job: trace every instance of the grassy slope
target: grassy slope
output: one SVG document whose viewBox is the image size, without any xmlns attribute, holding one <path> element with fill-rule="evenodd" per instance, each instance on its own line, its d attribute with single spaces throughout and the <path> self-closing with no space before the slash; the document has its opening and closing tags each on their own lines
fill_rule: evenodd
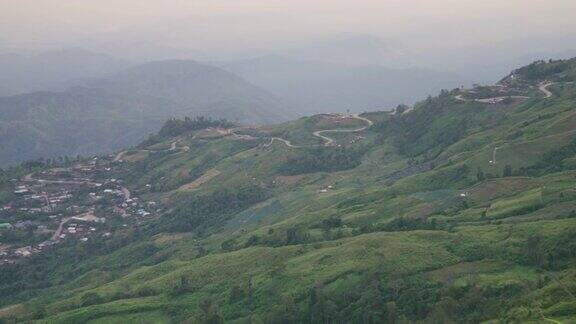
<svg viewBox="0 0 576 324">
<path fill-rule="evenodd" d="M 117 264 L 132 253 L 135 247 L 130 246 L 78 266 L 87 270 L 82 277 L 45 292 L 24 305 L 32 310 L 43 304 L 46 322 L 167 322 L 201 318 L 199 303 L 208 299 L 218 307 L 218 313 L 230 322 L 271 321 L 277 313 L 310 313 L 310 291 L 321 285 L 322 291 L 342 312 L 362 304 L 363 298 L 357 287 L 368 287 L 373 277 L 378 279 L 389 314 L 411 321 L 427 319 L 434 322 L 457 320 L 446 315 L 450 300 L 460 300 L 455 309 L 463 312 L 465 300 L 476 306 L 467 316 L 469 321 L 492 320 L 540 321 L 544 318 L 570 322 L 576 318 L 576 269 L 573 255 L 561 249 L 576 234 L 576 197 L 573 193 L 576 171 L 556 171 L 502 178 L 503 166 L 510 165 L 514 171 L 537 164 L 545 154 L 567 144 L 576 137 L 575 126 L 576 87 L 567 84 L 551 88 L 557 95 L 548 99 L 533 99 L 521 104 L 488 107 L 475 103 L 444 103 L 427 130 L 413 141 L 416 164 L 430 158 L 427 152 L 436 151 L 434 170 L 393 180 L 389 177 L 413 162 L 398 153 L 390 135 L 375 129 L 368 132 L 366 142 L 373 143 L 357 168 L 336 172 L 325 172 L 285 177 L 277 172 L 292 150 L 280 142 L 264 149 L 227 138 L 188 143 L 190 152 L 142 157 L 129 177 L 136 188 L 162 180 L 161 192 L 149 194 L 179 204 L 175 189 L 213 168 L 221 173 L 196 189 L 195 194 L 203 194 L 251 181 L 258 181 L 272 193 L 271 198 L 234 215 L 215 231 L 199 236 L 193 233 L 163 234 L 144 240 L 157 247 L 160 257 L 146 265 L 127 266 L 121 271 L 108 270 L 100 264 Z M 295 142 L 314 143 L 310 133 L 316 129 L 317 119 L 302 119 L 271 130 L 272 134 L 289 136 Z M 386 226 L 400 217 L 426 220 L 427 228 L 393 232 Z M 436 140 L 448 129 L 462 122 L 462 115 L 471 120 L 461 136 L 442 147 Z M 286 232 L 296 227 L 307 233 L 301 243 L 286 245 Z M 331 217 L 340 218 L 346 226 L 327 230 L 320 228 L 321 221 Z M 96 292 L 102 299 L 97 305 L 79 307 L 86 292 Z M 414 296 L 410 284 L 416 279 L 422 293 L 433 291 L 431 296 Z M 233 240 L 235 251 L 222 252 L 221 243 Z M 238 301 L 231 301 L 230 296 L 235 287 L 244 293 Z M 201 244 L 210 254 L 200 257 L 196 249 Z M 413 310 L 416 304 L 430 304 L 429 309 Z M 480 170 L 490 178 L 478 181 L 476 174 Z M 558 255 L 552 265 L 546 258 L 549 254 Z M 324 194 L 318 191 L 330 185 L 334 189 Z M 496 146 L 497 164 L 490 164 Z M 375 120 L 388 118 L 376 114 L 369 117 Z M 259 240 L 247 246 L 253 236 Z M 428 227 L 433 219 L 436 229 Z"/>
</svg>

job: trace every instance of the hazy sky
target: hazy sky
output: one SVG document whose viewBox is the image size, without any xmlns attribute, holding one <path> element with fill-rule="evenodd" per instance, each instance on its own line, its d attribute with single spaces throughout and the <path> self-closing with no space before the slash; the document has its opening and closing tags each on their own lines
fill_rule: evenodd
<svg viewBox="0 0 576 324">
<path fill-rule="evenodd" d="M 124 46 L 123 53 L 134 52 L 153 46 L 171 49 L 168 55 L 175 55 L 180 49 L 189 50 L 203 60 L 228 58 L 259 53 L 266 50 L 281 50 L 324 39 L 346 35 L 371 35 L 391 45 L 413 53 L 440 52 L 452 49 L 480 46 L 506 41 L 535 40 L 533 51 L 553 48 L 559 51 L 574 48 L 573 42 L 564 42 L 563 36 L 576 36 L 576 0 L 304 0 L 0 0 L 0 46 L 7 48 L 59 48 L 71 46 L 80 46 L 107 51 L 119 50 Z M 548 43 L 542 41 L 559 37 L 559 41 Z M 525 49 L 519 47 L 517 55 Z"/>
<path fill-rule="evenodd" d="M 427 38 L 436 39 L 442 35 L 460 43 L 485 41 L 521 36 L 527 33 L 543 34 L 576 32 L 576 1 L 571 0 L 333 0 L 119 0 L 0 0 L 0 34 L 4 41 L 28 43 L 38 41 L 70 41 L 77 37 L 121 33 L 132 34 L 145 33 L 156 27 L 168 35 L 164 42 L 194 42 L 194 38 L 212 38 L 216 40 L 231 40 L 243 37 L 247 43 L 252 38 L 262 41 L 278 39 L 296 39 L 318 35 L 338 33 L 366 33 L 386 38 L 399 38 L 423 41 Z M 172 26 L 190 30 L 165 30 Z"/>
</svg>

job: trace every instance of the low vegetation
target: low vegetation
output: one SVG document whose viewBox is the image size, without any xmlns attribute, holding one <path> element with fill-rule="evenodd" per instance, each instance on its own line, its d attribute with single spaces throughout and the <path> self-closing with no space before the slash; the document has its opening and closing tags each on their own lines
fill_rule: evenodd
<svg viewBox="0 0 576 324">
<path fill-rule="evenodd" d="M 152 152 L 135 162 L 118 162 L 126 171 L 119 177 L 144 199 L 162 201 L 167 208 L 160 215 L 101 240 L 82 245 L 71 244 L 0 269 L 0 316 L 7 322 L 19 320 L 46 323 L 166 323 L 179 322 L 202 323 L 511 323 L 572 322 L 576 317 L 576 176 L 575 89 L 567 86 L 553 98 L 535 98 L 491 103 L 456 101 L 457 92 L 445 91 L 416 105 L 413 110 L 402 113 L 375 112 L 363 115 L 376 123 L 356 138 L 332 146 L 292 147 L 268 138 L 288 133 L 295 138 L 312 142 L 315 125 L 329 124 L 321 116 L 248 132 L 255 138 L 238 138 L 229 134 L 199 139 L 195 134 L 205 127 L 229 127 L 228 122 L 200 119 L 170 120 L 163 131 L 138 148 Z M 529 85 L 571 71 L 572 61 L 538 63 L 516 72 Z M 153 153 L 151 147 L 169 147 L 177 136 L 189 149 Z M 0 178 L 0 186 L 10 187 L 9 179 L 23 174 L 9 169 Z M 178 189 L 209 172 L 209 176 L 189 190 Z"/>
</svg>

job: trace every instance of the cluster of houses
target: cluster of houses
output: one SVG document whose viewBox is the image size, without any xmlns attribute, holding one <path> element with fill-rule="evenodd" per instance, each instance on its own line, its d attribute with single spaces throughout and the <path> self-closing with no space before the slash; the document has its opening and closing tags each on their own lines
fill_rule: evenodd
<svg viewBox="0 0 576 324">
<path fill-rule="evenodd" d="M 464 89 L 464 87 L 455 90 L 457 94 L 456 99 L 463 101 L 474 101 L 489 104 L 497 104 L 514 99 L 524 99 L 529 98 L 526 96 L 529 86 L 525 84 L 517 82 L 517 79 L 513 73 L 495 85 L 481 87 L 476 85 L 471 89 Z M 485 97 L 487 92 L 490 96 L 482 98 L 483 94 Z M 468 97 L 473 99 L 465 99 L 464 96 Z"/>
<path fill-rule="evenodd" d="M 133 197 L 130 191 L 122 186 L 122 182 L 114 177 L 116 164 L 111 161 L 97 158 L 87 163 L 79 163 L 67 168 L 55 168 L 28 175 L 22 179 L 14 179 L 14 198 L 8 203 L 0 207 L 0 265 L 14 263 L 19 260 L 50 249 L 62 242 L 71 239 L 84 243 L 96 236 L 107 237 L 111 236 L 111 226 L 107 224 L 107 218 L 120 216 L 126 219 L 124 223 L 131 223 L 133 219 L 138 219 L 153 216 L 160 210 L 155 202 L 143 202 L 137 197 Z M 4 240 L 2 236 L 10 234 L 11 231 L 25 232 L 28 237 L 27 242 L 42 242 L 35 244 L 20 244 Z"/>
<path fill-rule="evenodd" d="M 36 245 L 30 245 L 21 247 L 13 248 L 7 248 L 0 251 L 0 266 L 8 264 L 13 264 L 17 262 L 21 258 L 29 257 L 34 254 L 43 252 L 54 247 L 57 243 L 56 241 L 48 240 L 43 242 Z"/>
<path fill-rule="evenodd" d="M 63 240 L 69 237 L 75 237 L 84 242 L 88 241 L 89 237 L 97 234 L 98 230 L 98 224 L 104 224 L 107 218 L 95 216 L 91 211 L 87 213 L 79 216 L 71 217 L 63 221 L 53 236 L 53 241 Z"/>
</svg>

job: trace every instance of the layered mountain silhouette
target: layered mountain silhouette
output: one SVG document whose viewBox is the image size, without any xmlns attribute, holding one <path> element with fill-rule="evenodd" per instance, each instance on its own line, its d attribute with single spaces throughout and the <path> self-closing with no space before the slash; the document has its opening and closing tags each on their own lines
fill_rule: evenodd
<svg viewBox="0 0 576 324">
<path fill-rule="evenodd" d="M 311 60 L 297 60 L 275 55 L 271 55 L 253 59 L 223 63 L 220 66 L 273 93 L 292 103 L 298 113 L 305 115 L 323 112 L 345 111 L 349 109 L 356 112 L 375 110 L 389 110 L 399 104 L 406 103 L 412 103 L 421 98 L 438 93 L 442 89 L 451 89 L 471 82 L 455 74 L 446 73 L 420 68 L 389 68 L 378 65 L 350 65 Z"/>
<path fill-rule="evenodd" d="M 157 130 L 165 119 L 170 117 L 203 115 L 215 118 L 224 118 L 246 124 L 257 124 L 270 123 L 291 117 L 281 100 L 237 76 L 218 68 L 204 65 L 193 61 L 173 60 L 154 62 L 138 65 L 88 83 L 83 86 L 70 88 L 61 92 L 36 92 L 0 98 L 0 166 L 28 159 L 105 152 L 132 145 L 142 140 L 148 134 Z"/>
</svg>

